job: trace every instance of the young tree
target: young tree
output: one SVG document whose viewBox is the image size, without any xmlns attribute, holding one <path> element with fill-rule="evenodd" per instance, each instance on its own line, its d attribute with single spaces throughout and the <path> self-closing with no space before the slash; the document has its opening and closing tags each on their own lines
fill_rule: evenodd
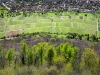
<svg viewBox="0 0 100 75">
<path fill-rule="evenodd" d="M 39 43 L 37 44 L 38 50 L 39 62 L 42 66 L 43 63 L 43 59 L 44 51 L 43 43 Z"/>
<path fill-rule="evenodd" d="M 99 63 L 99 59 L 97 55 L 94 51 L 95 50 L 89 49 L 91 48 L 86 48 L 82 54 L 81 58 L 80 69 L 82 70 L 87 69 L 93 72 L 94 71 L 96 71 L 98 67 Z"/>
<path fill-rule="evenodd" d="M 21 63 L 24 65 L 26 65 L 27 61 L 27 57 L 28 47 L 26 43 L 22 41 L 21 44 L 22 44 L 20 52 L 21 59 Z"/>
<path fill-rule="evenodd" d="M 38 43 L 38 44 L 33 46 L 32 49 L 33 51 L 34 49 L 34 64 L 39 66 L 41 64 L 42 65 L 45 60 L 47 50 L 49 46 L 48 43 L 44 43 L 46 42 L 42 43 Z"/>
<path fill-rule="evenodd" d="M 72 62 L 77 55 L 78 48 L 73 46 L 72 45 L 68 43 L 63 43 L 65 44 L 61 44 L 57 51 L 58 52 L 59 50 L 60 55 L 64 56 L 64 57 L 67 63 L 68 62 Z M 57 54 L 58 54 L 58 53 L 57 52 Z"/>
<path fill-rule="evenodd" d="M 56 51 L 57 55 L 61 55 L 63 44 L 62 42 L 60 45 L 56 47 Z"/>
<path fill-rule="evenodd" d="M 43 62 L 44 60 L 45 62 L 45 52 L 47 51 L 47 47 L 48 49 L 49 47 L 48 43 L 44 43 L 46 42 L 42 43 L 38 43 L 37 47 L 38 45 L 38 51 L 40 63 L 42 66 Z"/>
<path fill-rule="evenodd" d="M 47 58 L 48 64 L 49 66 L 53 64 L 53 59 L 55 54 L 53 46 L 49 47 L 47 54 Z"/>
<path fill-rule="evenodd" d="M 33 56 L 34 62 L 33 61 L 34 65 L 39 66 L 39 57 L 38 50 L 38 46 L 37 45 L 33 45 L 32 50 L 34 50 L 34 58 Z"/>
<path fill-rule="evenodd" d="M 28 51 L 27 57 L 27 61 L 28 65 L 32 65 L 34 61 L 34 50 L 30 49 Z"/>
<path fill-rule="evenodd" d="M 3 50 L 1 43 L 0 46 L 0 68 L 4 68 L 6 64 L 5 53 L 6 55 L 4 48 Z"/>
<path fill-rule="evenodd" d="M 10 49 L 9 49 L 6 55 L 6 58 L 9 62 L 9 66 L 11 66 L 12 62 L 13 64 L 14 58 L 14 49 L 12 48 Z"/>
</svg>

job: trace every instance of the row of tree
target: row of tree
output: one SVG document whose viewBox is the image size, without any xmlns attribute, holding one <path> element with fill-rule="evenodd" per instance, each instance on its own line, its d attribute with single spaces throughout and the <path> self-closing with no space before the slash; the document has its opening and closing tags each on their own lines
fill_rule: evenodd
<svg viewBox="0 0 100 75">
<path fill-rule="evenodd" d="M 45 42 L 38 43 L 37 45 L 33 45 L 32 47 L 28 47 L 28 46 L 23 40 L 21 43 L 21 47 L 20 51 L 15 51 L 13 48 L 9 49 L 6 53 L 5 50 L 4 51 L 1 45 L 0 48 L 0 67 L 1 69 L 7 67 L 7 66 L 12 67 L 12 65 L 15 69 L 19 67 L 26 66 L 30 66 L 35 65 L 33 66 L 40 67 L 42 65 L 46 64 L 48 68 L 49 67 L 55 65 L 59 71 L 62 67 L 63 69 L 64 64 L 70 64 L 68 63 L 72 64 L 73 69 L 75 69 L 75 71 L 82 71 L 87 69 L 88 70 L 92 72 L 96 75 L 95 73 L 98 73 L 99 65 L 100 65 L 99 61 L 99 57 L 97 55 L 94 51 L 93 49 L 87 48 L 83 51 L 82 50 L 82 54 L 80 58 L 80 59 L 77 60 L 78 56 L 79 58 L 78 54 L 80 49 L 78 47 L 74 46 L 67 42 L 68 43 L 61 43 L 60 45 L 56 46 L 51 45 Z M 76 65 L 77 61 L 80 61 L 79 64 Z"/>
<path fill-rule="evenodd" d="M 57 39 L 59 35 L 64 35 L 66 38 L 71 39 L 84 40 L 90 41 L 93 42 L 98 42 L 99 41 L 99 37 L 95 36 L 97 35 L 91 34 L 92 35 L 88 34 L 84 34 L 72 33 L 58 33 L 44 32 L 36 32 L 32 33 L 24 33 L 11 36 L 14 37 L 21 37 L 30 36 L 34 36 L 38 35 L 42 37 L 46 36 L 46 38 L 51 38 L 53 34 L 54 36 L 55 34 L 55 39 Z M 2 37 L 5 38 L 7 37 Z M 62 36 L 62 38 L 63 38 L 63 37 Z M 48 41 L 47 40 L 47 42 L 48 42 Z"/>
</svg>

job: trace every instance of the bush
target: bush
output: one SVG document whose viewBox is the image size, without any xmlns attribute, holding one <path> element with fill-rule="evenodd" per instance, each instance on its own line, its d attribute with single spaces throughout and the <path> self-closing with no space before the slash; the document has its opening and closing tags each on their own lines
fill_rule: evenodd
<svg viewBox="0 0 100 75">
<path fill-rule="evenodd" d="M 44 68 L 43 75 L 58 75 L 58 74 L 57 70 L 55 66 L 51 66 L 48 68 L 44 67 L 46 68 Z"/>
<path fill-rule="evenodd" d="M 6 55 L 6 58 L 9 62 L 9 66 L 11 66 L 12 62 L 13 64 L 14 58 L 14 49 L 12 48 L 10 49 L 9 49 Z"/>
<path fill-rule="evenodd" d="M 82 70 L 86 70 L 84 69 L 89 70 L 92 72 L 96 72 L 98 68 L 99 64 L 99 59 L 97 55 L 94 51 L 95 50 L 89 49 L 91 48 L 86 48 L 83 52 L 81 59 L 80 68 Z"/>
<path fill-rule="evenodd" d="M 7 67 L 2 70 L 0 70 L 0 75 L 14 75 L 14 69 L 10 67 Z"/>
<path fill-rule="evenodd" d="M 38 39 L 42 38 L 38 35 L 36 35 L 36 38 Z"/>
<path fill-rule="evenodd" d="M 48 70 L 47 75 L 57 75 L 57 71 L 56 68 L 52 67 Z"/>
<path fill-rule="evenodd" d="M 73 73 L 74 71 L 71 63 L 67 63 L 66 65 L 64 65 L 64 67 L 60 70 L 60 74 L 59 75 L 75 75 L 75 73 Z M 77 74 L 77 75 L 79 75 Z M 73 74 L 72 73 L 73 73 Z"/>
<path fill-rule="evenodd" d="M 65 58 L 62 56 L 56 56 L 54 59 L 54 63 L 58 69 L 64 68 L 63 67 L 65 62 Z"/>
<path fill-rule="evenodd" d="M 33 67 L 28 67 L 24 66 L 26 67 L 22 67 L 15 70 L 15 75 L 33 75 L 34 70 Z"/>
<path fill-rule="evenodd" d="M 50 41 L 52 42 L 56 42 L 56 39 L 55 38 L 51 38 Z"/>
</svg>

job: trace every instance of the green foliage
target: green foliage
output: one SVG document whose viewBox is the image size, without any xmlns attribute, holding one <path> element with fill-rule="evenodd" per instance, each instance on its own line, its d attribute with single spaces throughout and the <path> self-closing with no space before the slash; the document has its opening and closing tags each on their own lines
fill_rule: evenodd
<svg viewBox="0 0 100 75">
<path fill-rule="evenodd" d="M 71 63 L 67 63 L 63 69 L 63 72 L 62 70 L 61 75 L 63 74 L 64 75 L 71 75 L 71 74 L 74 70 L 73 71 L 73 67 Z M 74 72 L 73 74 L 75 75 Z M 77 73 L 77 75 L 78 75 L 78 74 Z"/>
<path fill-rule="evenodd" d="M 21 57 L 21 62 L 24 66 L 27 62 L 27 56 L 28 48 L 27 44 L 23 41 L 22 40 L 21 45 L 20 55 Z"/>
<path fill-rule="evenodd" d="M 92 46 L 93 45 L 89 43 L 91 46 L 92 49 L 91 49 L 87 48 L 83 51 L 78 51 L 79 49 L 75 46 L 69 43 L 68 42 L 54 45 L 52 45 L 46 42 L 41 42 L 34 45 L 32 47 L 27 45 L 23 40 L 21 43 L 21 48 L 19 52 L 18 51 L 14 52 L 14 49 L 9 49 L 6 55 L 6 59 L 9 61 L 9 65 L 12 69 L 11 64 L 13 63 L 14 66 L 18 65 L 17 68 L 15 66 L 13 71 L 16 71 L 11 73 L 12 74 L 19 75 L 23 74 L 28 75 L 33 75 L 35 73 L 36 75 L 36 70 L 38 70 L 39 73 L 37 73 L 37 75 L 40 74 L 38 75 L 54 75 L 52 74 L 57 75 L 55 74 L 60 75 L 70 75 L 74 74 L 81 75 L 89 75 L 87 74 L 91 75 L 93 71 L 93 75 L 99 74 L 98 75 L 100 74 L 97 72 L 99 68 L 99 58 L 95 52 L 94 51 Z M 1 73 L 0 74 L 2 75 L 6 74 L 4 73 L 5 69 L 5 64 L 2 64 L 4 60 L 3 59 L 4 54 L 2 46 L 0 44 L 0 67 L 3 67 L 4 69 L 4 71 L 2 71 L 0 70 Z M 28 68 L 30 67 L 33 66 L 34 68 L 30 68 L 32 69 Z M 24 67 L 22 66 L 28 66 L 26 67 L 22 68 Z M 50 68 L 53 66 L 55 68 Z M 21 59 L 19 60 L 21 61 L 17 60 L 18 59 Z M 35 68 L 36 68 L 36 69 L 34 71 L 34 69 Z M 14 54 L 15 52 L 16 54 L 16 55 Z M 80 56 L 82 54 L 81 58 Z M 7 73 L 9 71 L 8 69 Z M 82 52 L 83 52 L 83 53 L 79 53 Z M 84 73 L 87 72 L 86 74 Z M 16 60 L 16 56 L 17 58 Z M 14 60 L 14 64 L 13 62 Z M 40 73 L 39 71 L 41 71 Z M 19 53 L 16 53 L 17 52 Z M 17 62 L 19 63 L 16 63 Z"/>
<path fill-rule="evenodd" d="M 53 59 L 55 55 L 54 49 L 52 45 L 51 47 L 49 47 L 47 54 L 47 60 L 49 65 L 52 65 L 53 63 Z"/>
<path fill-rule="evenodd" d="M 99 63 L 99 59 L 97 55 L 94 51 L 95 50 L 89 49 L 91 48 L 86 48 L 82 54 L 81 59 L 80 68 L 81 70 L 86 69 L 87 69 L 93 72 L 94 71 L 96 71 L 98 67 Z"/>
<path fill-rule="evenodd" d="M 38 39 L 42 38 L 38 35 L 36 35 L 36 38 Z"/>
<path fill-rule="evenodd" d="M 34 52 L 34 56 L 33 54 L 34 62 L 33 60 L 34 65 L 39 66 L 39 59 L 38 46 L 37 45 L 33 45 L 32 49 Z"/>
<path fill-rule="evenodd" d="M 60 55 L 64 56 L 67 63 L 68 62 L 72 62 L 77 55 L 78 48 L 73 46 L 68 43 L 64 43 L 66 44 L 60 44 L 57 49 L 57 54 Z"/>
<path fill-rule="evenodd" d="M 65 60 L 66 59 L 62 56 L 55 56 L 53 60 L 54 62 L 54 63 L 58 69 L 60 69 L 64 66 Z"/>
<path fill-rule="evenodd" d="M 44 47 L 46 43 L 38 43 L 38 48 L 39 58 L 42 66 L 44 58 L 45 47 Z"/>
<path fill-rule="evenodd" d="M 60 44 L 60 45 L 56 47 L 56 51 L 57 55 L 62 55 L 62 53 L 63 49 L 62 51 L 63 43 Z"/>
<path fill-rule="evenodd" d="M 79 49 L 75 46 L 74 46 L 67 42 L 68 43 L 61 43 L 60 45 L 56 45 L 56 48 L 54 45 L 50 45 L 50 44 L 45 42 L 41 42 L 29 48 L 29 47 L 23 40 L 21 43 L 21 48 L 19 52 L 18 53 L 14 52 L 14 48 L 13 50 L 12 48 L 7 51 L 6 58 L 9 62 L 9 68 L 8 66 L 4 67 L 3 66 L 7 65 L 5 64 L 4 63 L 2 67 L 5 69 L 0 69 L 0 75 L 31 75 L 74 75 L 72 74 L 79 75 L 99 75 L 99 71 L 98 73 L 99 67 L 99 58 L 95 52 L 94 51 L 94 50 L 87 48 L 83 51 L 81 58 L 78 56 L 76 55 L 82 54 L 78 52 Z M 2 64 L 4 60 L 2 60 L 4 55 L 3 53 L 3 49 L 1 45 L 0 46 L 0 65 Z M 14 66 L 19 65 L 16 67 L 11 67 L 11 66 L 12 62 Z M 18 60 L 17 59 L 19 59 L 20 59 L 20 61 Z M 16 59 L 16 56 L 18 58 Z M 20 63 L 21 62 L 21 65 Z"/>
<path fill-rule="evenodd" d="M 27 63 L 28 65 L 32 65 L 34 61 L 34 50 L 30 49 L 29 48 L 27 55 Z"/>
<path fill-rule="evenodd" d="M 48 43 L 43 42 L 45 43 L 43 43 L 42 42 L 38 43 L 38 44 L 33 46 L 32 49 L 33 51 L 34 49 L 34 64 L 36 65 L 37 63 L 37 65 L 41 64 L 42 65 L 45 60 L 46 62 L 46 58 L 47 54 L 46 53 L 49 46 Z"/>
<path fill-rule="evenodd" d="M 56 39 L 55 38 L 51 38 L 50 41 L 52 42 L 56 42 Z"/>
<path fill-rule="evenodd" d="M 13 64 L 14 58 L 14 49 L 12 48 L 10 49 L 9 49 L 6 55 L 6 58 L 9 62 L 9 66 L 11 66 L 12 62 Z"/>
</svg>

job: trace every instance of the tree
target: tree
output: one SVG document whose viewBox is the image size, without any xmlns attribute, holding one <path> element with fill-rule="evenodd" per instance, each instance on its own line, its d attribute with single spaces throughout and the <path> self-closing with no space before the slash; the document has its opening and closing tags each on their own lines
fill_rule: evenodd
<svg viewBox="0 0 100 75">
<path fill-rule="evenodd" d="M 39 57 L 38 50 L 38 46 L 37 45 L 33 45 L 32 50 L 34 50 L 34 65 L 39 66 Z"/>
<path fill-rule="evenodd" d="M 34 50 L 30 49 L 28 51 L 27 57 L 27 61 L 28 65 L 32 65 L 34 61 Z"/>
<path fill-rule="evenodd" d="M 96 71 L 98 67 L 99 63 L 99 59 L 97 55 L 94 51 L 93 49 L 87 48 L 83 51 L 81 58 L 80 67 L 81 70 L 87 69 L 93 72 L 94 71 Z"/>
<path fill-rule="evenodd" d="M 56 51 L 57 55 L 61 55 L 63 44 L 62 42 L 60 45 L 56 47 Z"/>
<path fill-rule="evenodd" d="M 55 55 L 53 46 L 52 46 L 50 47 L 49 48 L 47 53 L 47 57 L 48 65 L 52 65 L 53 64 L 53 60 L 54 56 Z"/>
<path fill-rule="evenodd" d="M 60 55 L 64 56 L 64 57 L 67 63 L 68 62 L 72 62 L 77 55 L 78 48 L 73 46 L 72 45 L 68 43 L 63 43 L 65 44 L 60 44 L 57 48 L 56 50 L 58 55 Z"/>
<path fill-rule="evenodd" d="M 33 51 L 34 49 L 34 64 L 37 65 L 35 64 L 40 65 L 41 64 L 42 65 L 45 60 L 46 62 L 46 59 L 45 59 L 47 55 L 47 53 L 46 53 L 49 47 L 48 43 L 44 43 L 46 42 L 42 43 L 41 42 L 39 43 L 38 44 L 33 46 L 32 49 Z"/>
<path fill-rule="evenodd" d="M 14 58 L 14 49 L 12 48 L 10 49 L 9 49 L 6 55 L 6 58 L 9 62 L 9 66 L 11 66 L 12 62 L 13 64 Z"/>
<path fill-rule="evenodd" d="M 24 66 L 27 62 L 27 56 L 28 48 L 27 44 L 23 41 L 20 43 L 22 44 L 20 52 L 21 60 L 21 62 Z"/>
<path fill-rule="evenodd" d="M 45 49 L 44 43 L 38 43 L 38 50 L 40 62 L 41 66 L 43 64 L 44 54 L 44 49 L 45 51 L 44 47 Z"/>
<path fill-rule="evenodd" d="M 39 57 L 41 64 L 42 65 L 45 60 L 46 62 L 46 59 L 45 59 L 47 55 L 48 49 L 48 48 L 52 46 L 47 43 L 45 41 L 44 43 L 40 43 L 37 45 L 40 45 L 39 48 L 38 52 L 39 50 Z"/>
<path fill-rule="evenodd" d="M 0 68 L 4 68 L 6 63 L 5 54 L 6 54 L 4 48 L 3 50 L 1 43 L 0 46 Z"/>
</svg>

